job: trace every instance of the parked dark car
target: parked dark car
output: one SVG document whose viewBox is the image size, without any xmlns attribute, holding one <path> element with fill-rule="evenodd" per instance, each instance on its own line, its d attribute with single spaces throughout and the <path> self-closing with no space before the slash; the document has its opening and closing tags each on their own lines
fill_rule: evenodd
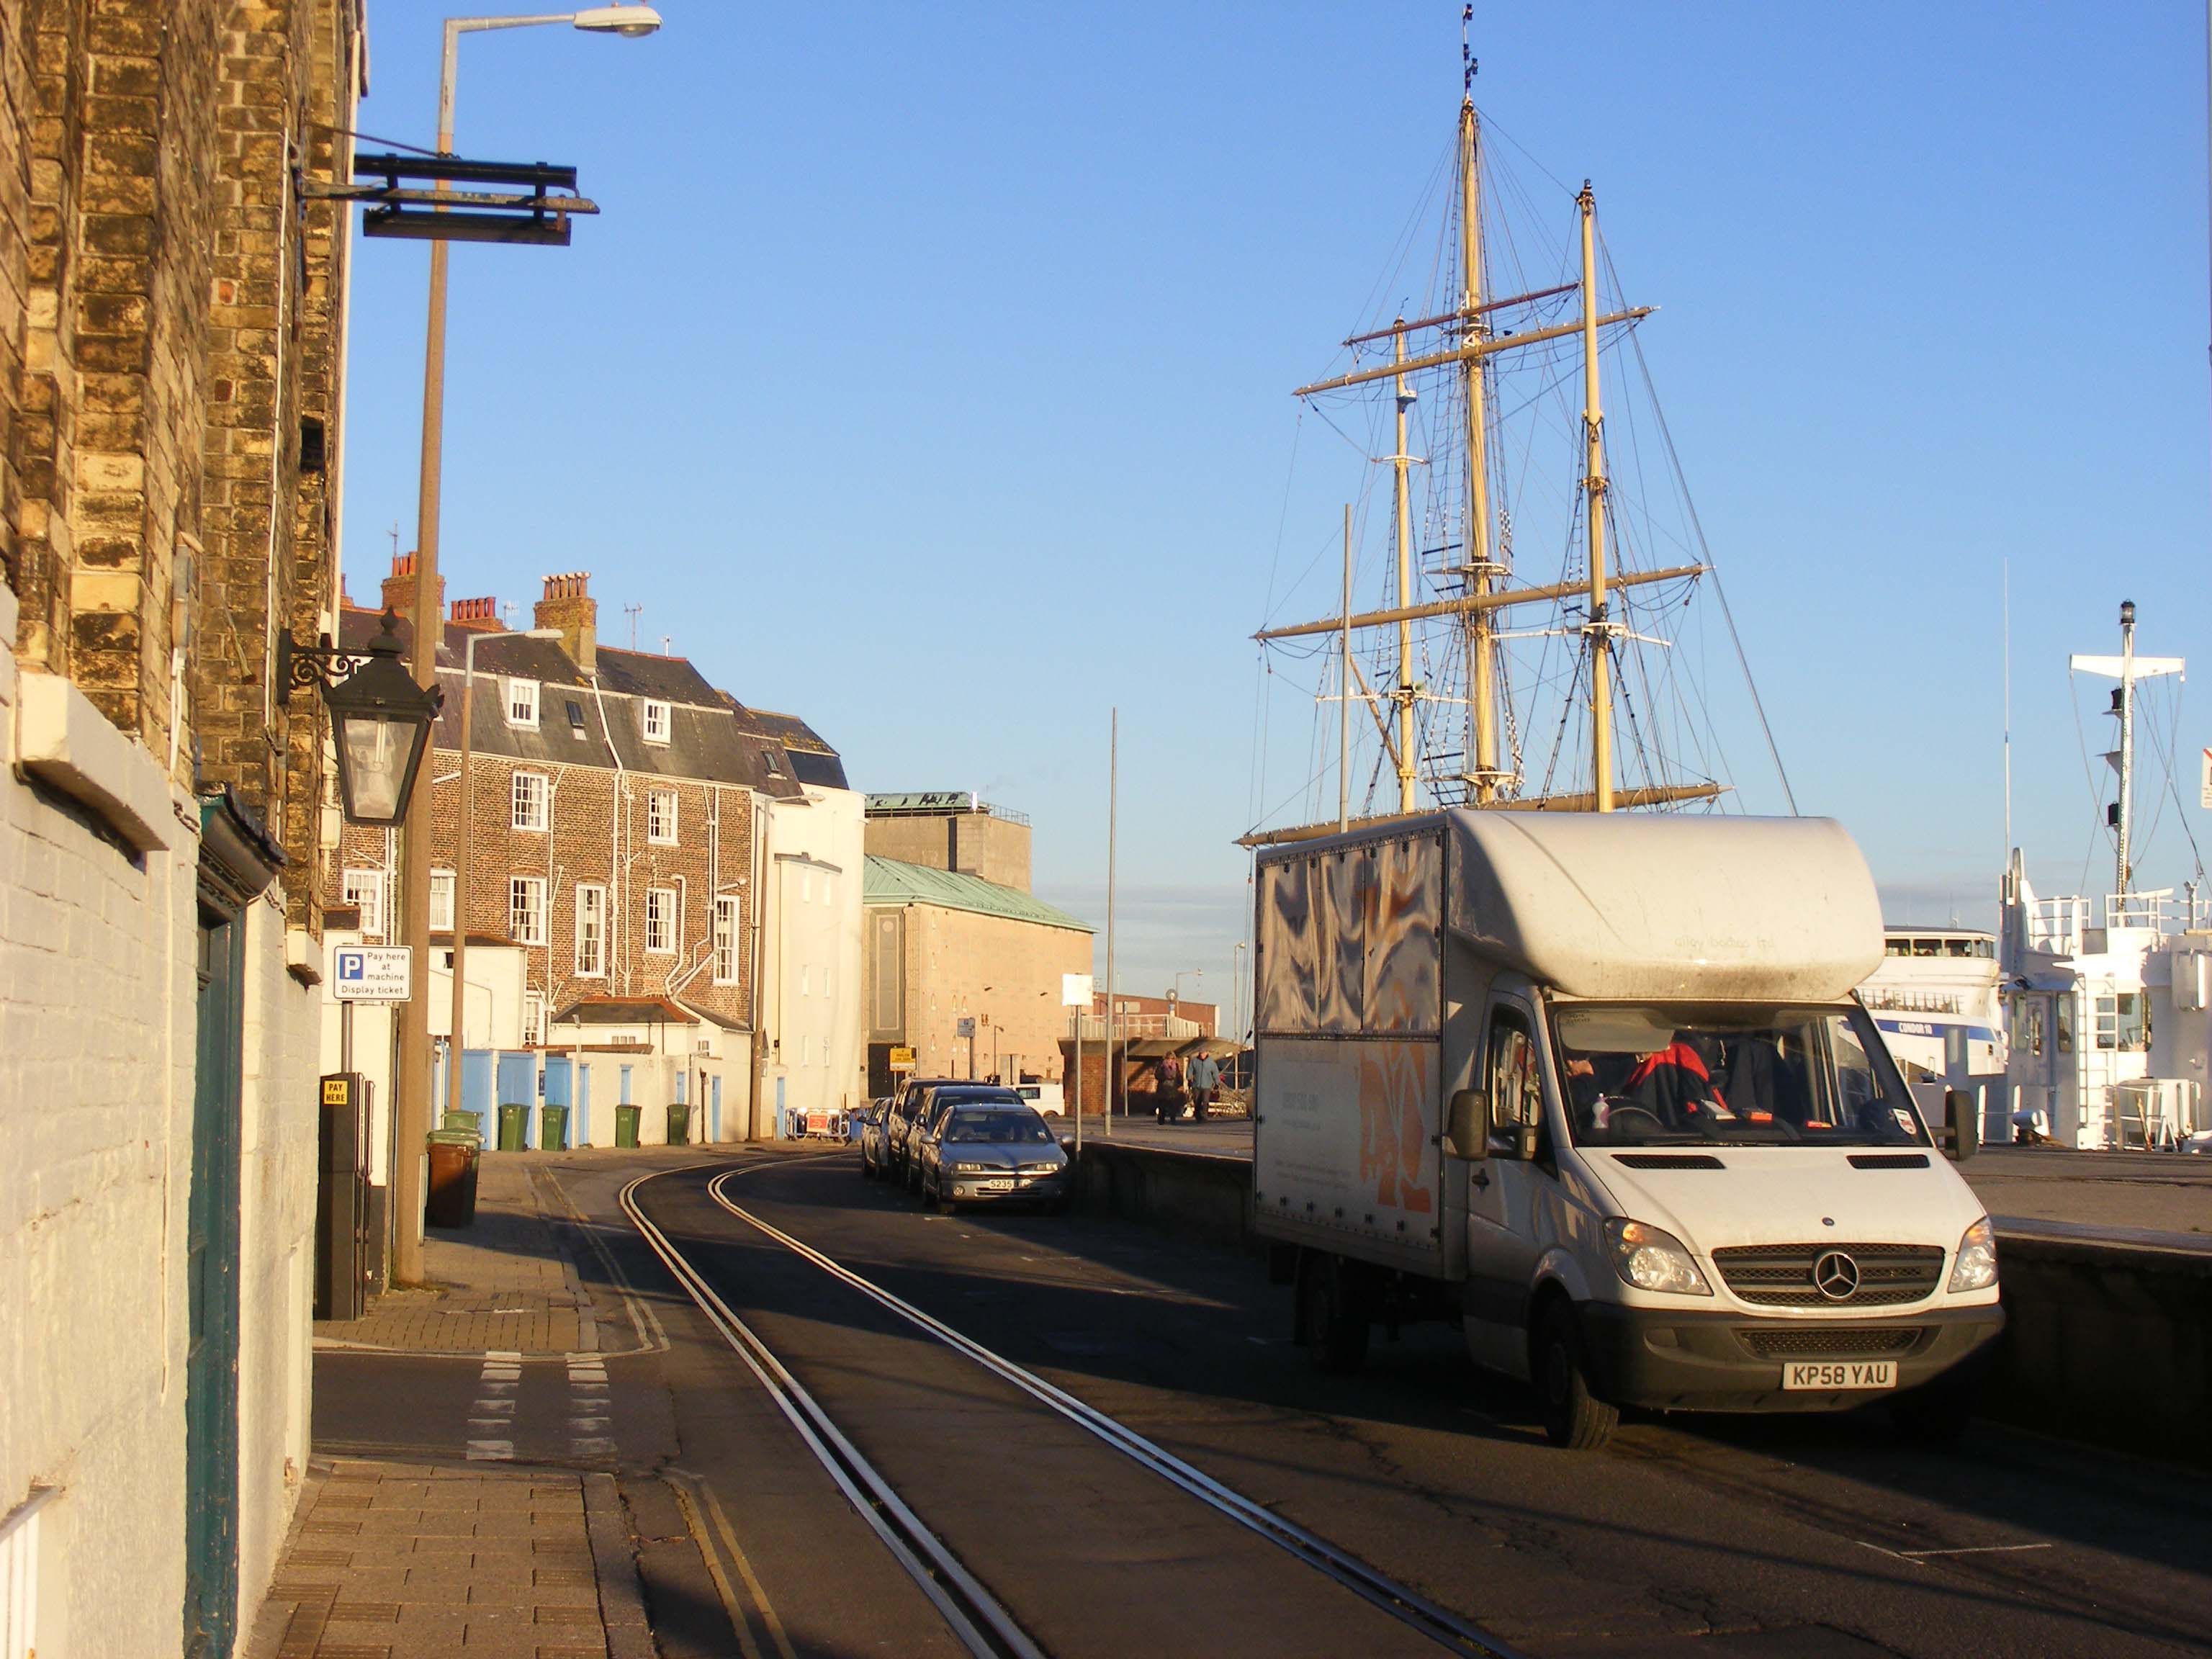
<svg viewBox="0 0 2212 1659">
<path fill-rule="evenodd" d="M 908 1191 L 921 1192 L 921 1170 L 916 1155 L 926 1137 L 950 1109 L 964 1103 L 1028 1105 L 1013 1089 L 1002 1085 L 969 1082 L 938 1085 L 927 1091 L 915 1114 L 909 1131 L 904 1177 Z"/>
<path fill-rule="evenodd" d="M 916 1143 L 915 1158 L 924 1197 L 948 1214 L 969 1203 L 1041 1205 L 1054 1211 L 1066 1207 L 1072 1182 L 1069 1159 L 1046 1119 L 1018 1097 L 1010 1103 L 956 1099 L 934 1117 Z"/>
<path fill-rule="evenodd" d="M 892 1102 L 890 1096 L 878 1098 L 854 1115 L 855 1120 L 853 1137 L 860 1145 L 863 1177 L 872 1180 L 883 1177 L 888 1173 L 887 1147 L 885 1140 L 886 1117 Z"/>
</svg>

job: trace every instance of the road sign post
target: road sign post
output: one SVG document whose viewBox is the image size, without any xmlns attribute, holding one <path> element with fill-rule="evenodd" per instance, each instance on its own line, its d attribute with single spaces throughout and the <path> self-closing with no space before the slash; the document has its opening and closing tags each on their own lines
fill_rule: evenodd
<svg viewBox="0 0 2212 1659">
<path fill-rule="evenodd" d="M 1093 982 L 1091 975 L 1062 974 L 1062 1004 L 1073 1010 L 1073 1116 L 1074 1126 L 1074 1152 L 1079 1159 L 1082 1140 L 1082 1019 L 1093 999 Z"/>
</svg>

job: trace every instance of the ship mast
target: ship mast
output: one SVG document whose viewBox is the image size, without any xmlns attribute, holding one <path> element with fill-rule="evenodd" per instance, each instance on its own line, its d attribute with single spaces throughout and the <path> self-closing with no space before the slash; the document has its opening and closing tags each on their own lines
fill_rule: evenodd
<svg viewBox="0 0 2212 1659">
<path fill-rule="evenodd" d="M 1496 642 L 1492 616 L 1486 609 L 1475 609 L 1466 615 L 1472 763 L 1468 776 L 1475 805 L 1493 804 L 1506 775 L 1499 769 Z M 1464 360 L 1468 468 L 1468 520 L 1464 539 L 1468 592 L 1475 599 L 1490 595 L 1498 570 L 1489 554 L 1491 512 L 1486 450 L 1486 367 L 1482 357 Z M 1482 325 L 1480 214 L 1479 167 L 1479 120 L 1470 92 L 1474 65 L 1463 41 L 1465 89 L 1459 124 L 1462 283 L 1461 307 L 1467 339 L 1480 339 Z"/>
<path fill-rule="evenodd" d="M 1584 484 L 1589 538 L 1589 616 L 1583 630 L 1591 643 L 1593 808 L 1601 813 L 1613 811 L 1612 749 L 1609 626 L 1607 622 L 1604 531 L 1607 482 L 1603 471 L 1595 291 L 1594 194 L 1587 179 L 1577 200 L 1580 212 L 1582 267 L 1581 301 L 1585 389 L 1584 430 L 1586 462 Z"/>
<path fill-rule="evenodd" d="M 1402 611 L 1412 607 L 1412 539 L 1407 439 L 1408 411 L 1416 398 L 1402 372 L 1395 376 L 1395 450 L 1393 457 L 1398 608 Z M 1408 814 L 1415 811 L 1417 770 L 1413 754 L 1414 704 L 1419 695 L 1413 678 L 1413 635 L 1411 617 L 1401 616 L 1398 626 L 1398 671 L 1395 697 L 1397 706 L 1397 769 L 1400 788 L 1400 811 Z M 1394 326 L 1394 361 L 1402 362 L 1407 356 L 1403 319 L 1400 317 Z"/>
<path fill-rule="evenodd" d="M 2136 608 L 2131 601 L 2123 601 L 2119 614 L 2123 647 L 2118 656 L 2075 654 L 2069 659 L 2071 671 L 2114 678 L 2119 682 L 2112 695 L 2111 714 L 2118 721 L 2118 747 L 2104 756 L 2118 775 L 2115 799 L 2109 808 L 2108 824 L 2115 833 L 2115 894 L 2124 896 L 2130 890 L 2136 686 L 2141 679 L 2184 673 L 2185 659 L 2140 656 L 2135 650 Z"/>
</svg>

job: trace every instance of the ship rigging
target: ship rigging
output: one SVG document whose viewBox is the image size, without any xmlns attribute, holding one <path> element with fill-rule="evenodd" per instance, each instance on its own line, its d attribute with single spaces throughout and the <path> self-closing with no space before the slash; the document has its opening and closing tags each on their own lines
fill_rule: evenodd
<svg viewBox="0 0 2212 1659">
<path fill-rule="evenodd" d="M 1646 393 L 1650 384 L 1632 331 L 1655 308 L 1604 301 L 1619 286 L 1603 254 L 1591 184 L 1574 194 L 1572 227 L 1545 280 L 1492 283 L 1495 266 L 1525 278 L 1533 239 L 1499 213 L 1463 19 L 1462 98 L 1432 284 L 1438 301 L 1346 337 L 1349 362 L 1293 392 L 1389 481 L 1388 544 L 1377 603 L 1356 610 L 1363 512 L 1344 507 L 1342 590 L 1337 614 L 1267 624 L 1255 633 L 1268 676 L 1293 680 L 1301 663 L 1321 669 L 1310 688 L 1318 714 L 1311 778 L 1286 805 L 1306 821 L 1270 824 L 1271 805 L 1242 842 L 1249 848 L 1312 837 L 1447 804 L 1516 811 L 1679 810 L 1717 803 L 1734 788 L 1719 756 L 1710 702 L 1669 637 L 1699 586 L 1717 582 L 1655 398 L 1635 446 L 1636 487 L 1623 500 L 1607 428 L 1605 367 L 1632 357 Z M 1536 580 L 1513 545 L 1538 526 L 1559 536 L 1557 580 Z M 1679 513 L 1671 527 L 1654 524 L 1642 453 L 1649 445 Z M 1360 757 L 1374 757 L 1364 795 L 1354 792 L 1355 730 Z M 1337 418 L 1347 405 L 1367 417 L 1364 440 Z M 1753 690 L 1746 701 L 1782 773 Z M 1749 674 L 1723 601 L 1721 613 L 1737 665 Z M 1334 773 L 1335 814 L 1323 811 L 1322 781 Z M 1507 178 L 1504 191 L 1528 208 L 1528 196 Z"/>
</svg>

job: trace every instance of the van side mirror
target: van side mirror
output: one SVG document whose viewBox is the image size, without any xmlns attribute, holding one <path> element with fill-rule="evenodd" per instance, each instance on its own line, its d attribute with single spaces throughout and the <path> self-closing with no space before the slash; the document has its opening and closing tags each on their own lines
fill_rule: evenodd
<svg viewBox="0 0 2212 1659">
<path fill-rule="evenodd" d="M 1980 1141 L 1978 1103 L 1975 1095 L 1965 1090 L 1949 1089 L 1945 1091 L 1946 1124 L 1942 1134 L 1944 1153 L 1954 1162 L 1962 1162 L 1976 1155 Z"/>
<path fill-rule="evenodd" d="M 1449 1100 L 1443 1150 L 1447 1156 L 1468 1159 L 1480 1159 L 1486 1156 L 1484 1146 L 1485 1103 L 1480 1091 L 1463 1089 L 1455 1091 Z"/>
</svg>

